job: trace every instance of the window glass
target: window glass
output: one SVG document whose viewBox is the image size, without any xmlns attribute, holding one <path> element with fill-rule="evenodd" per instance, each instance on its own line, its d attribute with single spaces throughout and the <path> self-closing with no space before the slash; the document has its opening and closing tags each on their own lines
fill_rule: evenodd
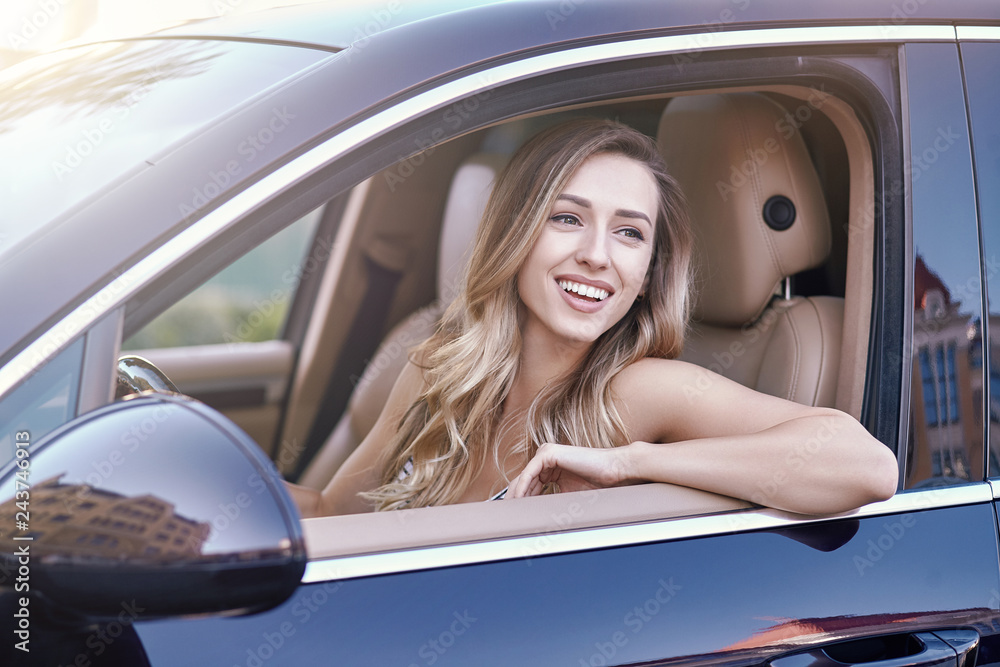
<svg viewBox="0 0 1000 667">
<path fill-rule="evenodd" d="M 16 433 L 27 431 L 30 435 L 30 442 L 35 443 L 48 433 L 75 417 L 83 358 L 84 338 L 80 338 L 51 360 L 36 373 L 0 401 L 0 465 L 8 463 L 14 456 Z"/>
<path fill-rule="evenodd" d="M 906 47 L 908 105 L 910 118 L 909 161 L 904 167 L 912 189 L 913 268 L 913 324 L 910 410 L 904 488 L 917 488 L 961 483 L 983 479 L 983 440 L 982 302 L 979 244 L 967 126 L 958 53 L 953 44 L 915 44 Z"/>
<path fill-rule="evenodd" d="M 0 237 L 4 242 L 1 250 L 12 248 L 34 231 L 116 180 L 156 162 L 158 152 L 272 85 L 331 55 L 308 49 L 223 41 L 152 40 L 91 45 L 64 50 L 35 58 L 0 72 L 0 155 L 18 157 L 0 162 Z"/>
<path fill-rule="evenodd" d="M 182 346 L 263 341 L 275 339 L 281 335 L 296 288 L 302 275 L 305 256 L 321 216 L 322 208 L 318 208 L 252 250 L 165 311 L 150 323 L 123 343 L 123 350 L 147 349 Z"/>
<path fill-rule="evenodd" d="M 970 106 L 980 218 L 983 240 L 987 293 L 989 297 L 988 339 L 989 403 L 989 476 L 1000 476 L 1000 190 L 997 186 L 1000 181 L 1000 128 L 996 121 L 996 111 L 1000 102 L 1000 43 L 966 43 L 961 46 Z"/>
</svg>

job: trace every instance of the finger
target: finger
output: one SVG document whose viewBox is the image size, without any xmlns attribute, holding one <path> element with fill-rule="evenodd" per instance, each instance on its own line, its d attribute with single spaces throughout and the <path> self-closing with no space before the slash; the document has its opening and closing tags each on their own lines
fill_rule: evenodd
<svg viewBox="0 0 1000 667">
<path fill-rule="evenodd" d="M 540 470 L 536 471 L 539 466 L 531 466 L 532 461 L 511 484 L 512 497 L 517 498 L 534 495 L 538 495 L 541 491 L 542 485 L 538 478 Z"/>
</svg>

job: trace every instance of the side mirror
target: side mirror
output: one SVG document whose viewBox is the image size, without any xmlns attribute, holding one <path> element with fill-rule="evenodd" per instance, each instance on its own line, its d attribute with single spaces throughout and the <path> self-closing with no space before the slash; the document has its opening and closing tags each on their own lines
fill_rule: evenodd
<svg viewBox="0 0 1000 667">
<path fill-rule="evenodd" d="M 64 612 L 74 612 L 88 619 L 119 616 L 124 601 L 142 609 L 142 619 L 185 614 L 248 613 L 279 605 L 297 589 L 307 560 L 298 514 L 273 465 L 247 435 L 215 410 L 180 395 L 147 394 L 97 409 L 61 427 L 29 450 L 30 433 L 17 434 L 14 460 L 0 472 L 0 556 L 10 572 L 25 566 L 30 573 L 30 594 Z"/>
</svg>

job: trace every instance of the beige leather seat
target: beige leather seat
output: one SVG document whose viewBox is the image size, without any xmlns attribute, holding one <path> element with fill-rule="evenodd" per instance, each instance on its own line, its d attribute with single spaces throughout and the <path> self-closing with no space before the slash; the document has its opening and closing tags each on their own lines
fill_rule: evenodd
<svg viewBox="0 0 1000 667">
<path fill-rule="evenodd" d="M 464 265 L 496 176 L 508 159 L 513 149 L 503 137 L 494 136 L 485 141 L 483 148 L 492 151 L 475 154 L 464 160 L 453 176 L 443 217 L 438 256 L 437 296 L 433 303 L 407 317 L 386 336 L 354 390 L 344 415 L 300 479 L 301 484 L 315 488 L 323 488 L 374 425 L 396 379 L 406 363 L 410 349 L 431 335 L 445 308 L 456 295 Z"/>
<path fill-rule="evenodd" d="M 696 296 L 692 328 L 682 357 L 760 391 L 809 405 L 834 406 L 843 327 L 843 299 L 832 297 L 792 297 L 782 294 L 785 278 L 824 263 L 831 249 L 831 227 L 820 182 L 803 140 L 779 104 L 760 93 L 737 93 L 683 97 L 670 101 L 661 119 L 657 140 L 671 173 L 678 179 L 689 201 L 695 233 Z"/>
</svg>

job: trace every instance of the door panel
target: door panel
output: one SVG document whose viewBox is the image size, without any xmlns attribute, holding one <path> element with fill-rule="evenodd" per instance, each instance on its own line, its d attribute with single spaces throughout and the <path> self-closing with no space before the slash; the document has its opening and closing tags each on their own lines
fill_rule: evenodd
<svg viewBox="0 0 1000 667">
<path fill-rule="evenodd" d="M 729 664 L 757 664 L 816 646 L 855 638 L 973 628 L 990 644 L 1000 624 L 996 529 L 992 504 L 981 504 L 794 526 L 789 528 L 659 543 L 308 585 L 278 609 L 248 618 L 140 623 L 137 627 L 153 665 L 187 664 L 196 655 L 208 664 L 289 665 L 324 659 L 335 665 L 599 665 L 725 662 Z"/>
</svg>

